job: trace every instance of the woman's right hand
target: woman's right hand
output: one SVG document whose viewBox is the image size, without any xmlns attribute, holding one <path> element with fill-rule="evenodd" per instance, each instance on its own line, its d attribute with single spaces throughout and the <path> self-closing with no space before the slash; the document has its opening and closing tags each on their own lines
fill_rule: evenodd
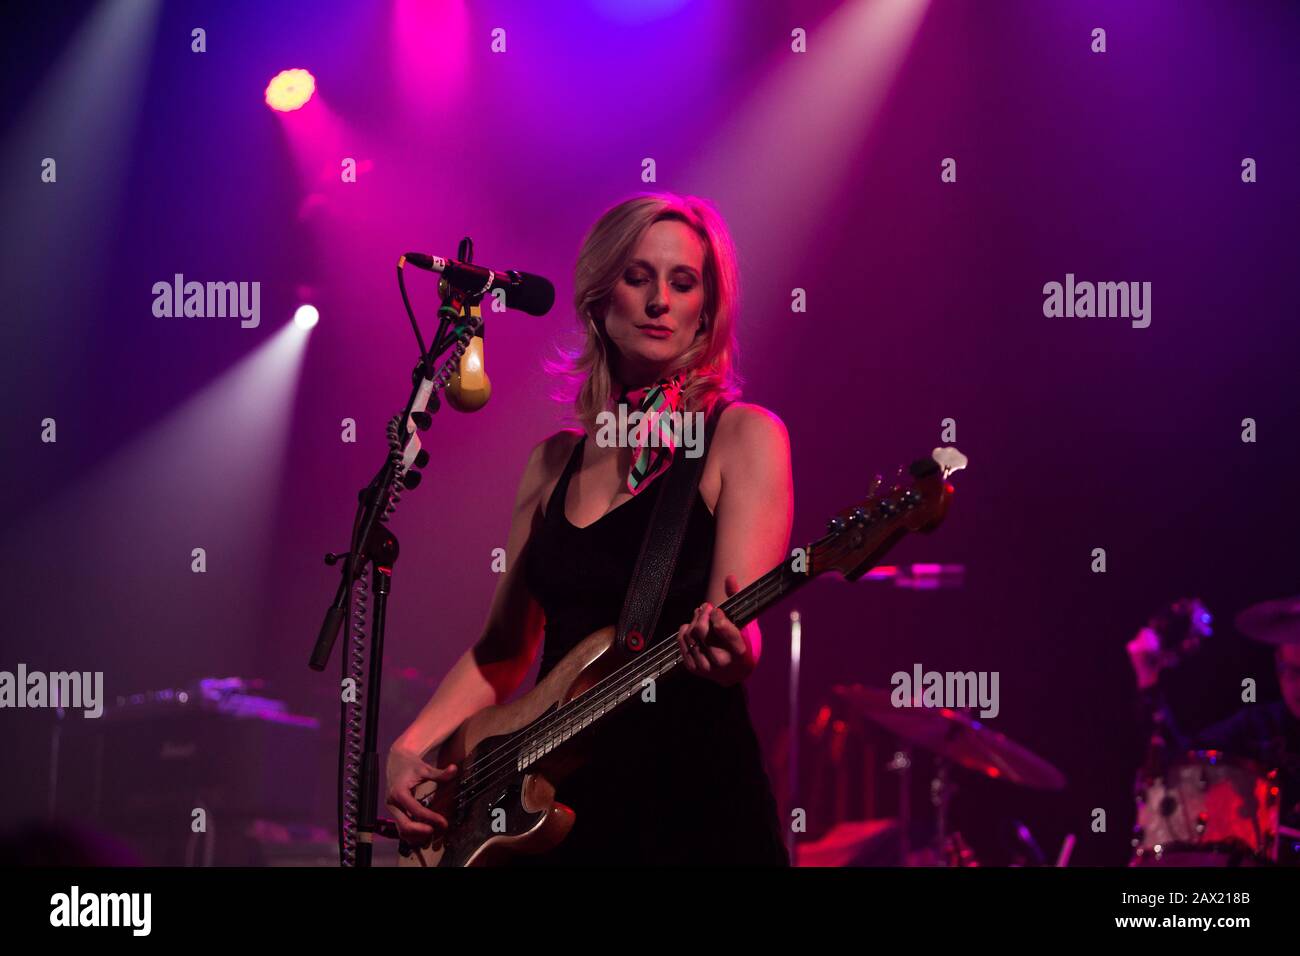
<svg viewBox="0 0 1300 956">
<path fill-rule="evenodd" d="M 449 824 L 444 816 L 426 807 L 415 798 L 412 791 L 423 782 L 432 781 L 436 785 L 454 777 L 458 770 L 454 764 L 443 768 L 437 768 L 425 762 L 418 754 L 395 746 L 389 752 L 386 771 L 387 781 L 386 805 L 394 812 L 394 821 L 401 837 L 407 844 L 417 847 L 427 846 L 436 834 L 441 834 Z"/>
</svg>

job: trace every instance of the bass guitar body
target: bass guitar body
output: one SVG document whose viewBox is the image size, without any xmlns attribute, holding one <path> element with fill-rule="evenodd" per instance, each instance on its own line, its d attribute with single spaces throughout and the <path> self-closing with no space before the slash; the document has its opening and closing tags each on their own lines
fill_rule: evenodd
<svg viewBox="0 0 1300 956">
<path fill-rule="evenodd" d="M 542 741 L 534 752 L 522 751 L 511 739 L 545 719 L 629 662 L 632 653 L 615 646 L 615 627 L 598 630 L 581 641 L 531 691 L 506 704 L 486 707 L 469 718 L 436 750 L 438 766 L 454 764 L 460 769 L 455 778 L 437 785 L 428 781 L 413 790 L 414 796 L 447 819 L 450 825 L 443 835 L 425 848 L 402 846 L 398 865 L 424 867 L 494 865 L 515 854 L 535 854 L 551 850 L 567 836 L 576 818 L 571 809 L 555 801 L 555 784 L 583 761 L 582 748 L 570 742 L 558 747 Z M 433 750 L 424 759 L 433 759 Z"/>
</svg>

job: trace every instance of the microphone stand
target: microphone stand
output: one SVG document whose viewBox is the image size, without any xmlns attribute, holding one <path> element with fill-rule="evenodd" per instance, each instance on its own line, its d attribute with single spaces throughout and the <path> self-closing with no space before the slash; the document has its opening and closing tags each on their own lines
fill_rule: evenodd
<svg viewBox="0 0 1300 956">
<path fill-rule="evenodd" d="M 324 671 L 346 616 L 354 619 L 343 661 L 344 689 L 341 706 L 339 776 L 339 831 L 340 865 L 347 867 L 368 867 L 372 864 L 374 834 L 396 838 L 394 822 L 378 820 L 379 770 L 377 743 L 385 627 L 392 575 L 400 550 L 398 539 L 386 523 L 404 492 L 418 486 L 430 453 L 421 448 L 415 430 L 427 431 L 441 405 L 435 391 L 446 386 L 472 336 L 481 328 L 481 315 L 464 315 L 467 307 L 477 304 L 488 289 L 469 293 L 440 280 L 439 327 L 432 347 L 426 349 L 404 288 L 404 257 L 398 261 L 398 284 L 422 354 L 412 372 L 412 391 L 404 408 L 387 426 L 388 451 L 382 468 L 358 494 L 359 505 L 348 552 L 324 556 L 328 565 L 341 564 L 341 578 L 333 601 L 326 613 L 308 663 L 313 670 Z M 368 671 L 360 688 L 365 660 L 365 572 L 369 564 L 374 598 Z M 457 258 L 466 263 L 472 259 L 472 240 L 467 237 L 461 240 Z M 454 353 L 435 370 L 437 358 L 450 349 Z"/>
</svg>

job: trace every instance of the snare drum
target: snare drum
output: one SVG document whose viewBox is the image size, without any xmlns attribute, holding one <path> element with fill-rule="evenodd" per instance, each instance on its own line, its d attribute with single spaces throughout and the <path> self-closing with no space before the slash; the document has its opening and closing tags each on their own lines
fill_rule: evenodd
<svg viewBox="0 0 1300 956">
<path fill-rule="evenodd" d="M 1280 802 L 1275 772 L 1266 774 L 1254 761 L 1228 756 L 1219 750 L 1192 751 L 1160 775 L 1140 783 L 1132 865 L 1235 866 L 1275 861 Z"/>
</svg>

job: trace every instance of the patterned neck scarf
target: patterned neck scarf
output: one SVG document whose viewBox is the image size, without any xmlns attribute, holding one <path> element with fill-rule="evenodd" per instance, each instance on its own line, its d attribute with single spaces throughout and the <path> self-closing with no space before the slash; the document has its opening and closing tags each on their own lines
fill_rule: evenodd
<svg viewBox="0 0 1300 956">
<path fill-rule="evenodd" d="M 683 391 L 682 377 L 678 375 L 659 381 L 653 385 L 624 392 L 618 401 L 641 412 L 644 418 L 638 427 L 629 431 L 629 439 L 632 444 L 632 461 L 627 480 L 627 489 L 634 495 L 649 484 L 650 480 L 670 464 L 676 447 L 672 413 L 680 409 Z"/>
</svg>

